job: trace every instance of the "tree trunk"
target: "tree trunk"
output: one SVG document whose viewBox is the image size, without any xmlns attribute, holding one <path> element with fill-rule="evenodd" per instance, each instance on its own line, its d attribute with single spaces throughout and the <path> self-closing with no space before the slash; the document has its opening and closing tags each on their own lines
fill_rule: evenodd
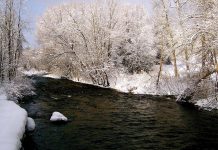
<svg viewBox="0 0 218 150">
<path fill-rule="evenodd" d="M 157 87 L 159 85 L 160 79 L 162 75 L 163 63 L 163 53 L 164 49 L 163 46 L 164 48 L 163 43 L 163 35 L 161 39 L 161 43 L 160 56 L 160 64 L 159 69 L 158 76 L 156 84 Z"/>
<path fill-rule="evenodd" d="M 180 1 L 181 0 L 176 0 L 177 10 L 178 15 L 179 19 L 179 23 L 180 27 L 182 30 L 182 38 L 183 40 L 186 39 L 185 34 L 185 32 L 182 19 L 182 7 L 183 7 Z M 190 69 L 189 62 L 189 58 L 187 46 L 185 46 L 184 49 L 185 59 L 187 74 L 187 75 L 190 79 L 190 75 L 189 73 Z"/>
<path fill-rule="evenodd" d="M 206 59 L 207 53 L 205 48 L 206 44 L 205 41 L 206 43 L 206 38 L 204 34 L 203 33 L 201 38 L 202 48 L 202 69 L 204 70 L 206 63 Z"/>
<path fill-rule="evenodd" d="M 174 49 L 172 53 L 173 58 L 174 72 L 176 78 L 180 77 L 179 76 L 177 65 L 176 52 Z"/>
<path fill-rule="evenodd" d="M 165 0 L 160 1 L 162 2 L 164 8 L 165 14 L 164 13 L 165 17 L 166 25 L 166 30 L 170 38 L 170 48 L 172 52 L 170 53 L 172 53 L 172 57 L 173 61 L 174 71 L 175 77 L 179 77 L 179 75 L 177 65 L 176 50 L 174 48 L 174 39 L 171 27 L 169 18 L 169 14 L 167 6 L 164 1 Z"/>
</svg>

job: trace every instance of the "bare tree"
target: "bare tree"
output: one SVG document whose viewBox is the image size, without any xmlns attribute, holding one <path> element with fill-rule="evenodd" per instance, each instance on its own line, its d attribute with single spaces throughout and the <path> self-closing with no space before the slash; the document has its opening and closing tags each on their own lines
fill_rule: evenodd
<svg viewBox="0 0 218 150">
<path fill-rule="evenodd" d="M 16 75 L 17 70 L 20 56 L 23 48 L 22 45 L 24 39 L 22 31 L 23 27 L 23 22 L 21 17 L 22 5 L 23 1 L 21 0 L 17 1 L 13 0 L 4 0 L 0 2 L 0 17 L 1 21 L 0 26 L 0 40 L 1 38 L 0 47 L 0 73 L 1 81 L 9 80 L 9 81 L 13 80 L 13 79 Z"/>
<path fill-rule="evenodd" d="M 87 78 L 95 84 L 106 86 L 110 86 L 108 72 L 109 74 L 117 62 L 122 63 L 124 59 L 123 54 L 122 57 L 117 57 L 119 52 L 123 51 L 125 55 L 131 54 L 131 57 L 124 57 L 127 58 L 135 57 L 137 60 L 138 56 L 134 52 L 144 51 L 143 56 L 146 54 L 146 37 L 144 33 L 146 32 L 147 20 L 145 9 L 139 6 L 134 6 L 125 5 L 114 0 L 108 0 L 104 1 L 100 0 L 92 3 L 70 4 L 58 6 L 50 9 L 43 15 L 38 24 L 38 39 L 45 55 L 46 64 L 52 64 L 49 66 L 55 70 L 65 70 L 66 74 L 65 75 L 70 78 L 74 78 L 77 76 Z M 133 67 L 135 62 L 131 61 L 128 61 Z"/>
</svg>

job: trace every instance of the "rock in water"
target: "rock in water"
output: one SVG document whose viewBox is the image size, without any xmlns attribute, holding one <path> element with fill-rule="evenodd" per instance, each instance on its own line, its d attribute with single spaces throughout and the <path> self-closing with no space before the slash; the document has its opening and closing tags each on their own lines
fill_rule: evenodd
<svg viewBox="0 0 218 150">
<path fill-rule="evenodd" d="M 55 122 L 62 122 L 60 121 L 67 122 L 68 121 L 67 117 L 66 117 L 62 114 L 59 112 L 53 112 L 52 117 L 51 115 L 50 121 Z"/>
<path fill-rule="evenodd" d="M 31 132 L 35 130 L 35 125 L 36 127 L 35 122 L 32 118 L 28 117 L 27 120 L 27 122 L 26 127 L 27 131 Z"/>
</svg>

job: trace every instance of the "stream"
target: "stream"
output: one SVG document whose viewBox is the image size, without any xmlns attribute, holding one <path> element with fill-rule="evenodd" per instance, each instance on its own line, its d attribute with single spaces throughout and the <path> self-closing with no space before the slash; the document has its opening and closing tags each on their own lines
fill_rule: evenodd
<svg viewBox="0 0 218 150">
<path fill-rule="evenodd" d="M 78 83 L 64 79 L 55 79 L 33 76 L 36 95 L 31 97 L 25 97 L 21 106 L 27 110 L 30 117 L 34 119 L 36 123 L 36 128 L 35 132 L 27 135 L 23 142 L 24 150 L 108 150 L 120 149 L 125 150 L 169 150 L 193 150 L 197 149 L 214 150 L 218 149 L 218 113 L 199 110 L 193 107 L 186 106 L 182 106 L 176 103 L 174 98 L 162 96 L 135 95 L 120 93 L 114 90 Z M 54 111 L 58 111 L 64 114 L 71 121 L 65 124 L 54 124 L 49 121 L 51 115 Z"/>
</svg>

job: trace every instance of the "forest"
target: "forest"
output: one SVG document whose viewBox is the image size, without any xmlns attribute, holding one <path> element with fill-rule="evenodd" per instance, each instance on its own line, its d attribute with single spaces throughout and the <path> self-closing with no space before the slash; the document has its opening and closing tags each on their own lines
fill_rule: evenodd
<svg viewBox="0 0 218 150">
<path fill-rule="evenodd" d="M 124 91 L 142 94 L 152 93 L 163 95 L 179 95 L 188 88 L 192 91 L 192 99 L 196 100 L 208 98 L 216 101 L 217 81 L 217 17 L 218 3 L 213 0 L 176 0 L 172 1 L 164 0 L 156 0 L 152 2 L 153 14 L 149 15 L 144 5 L 130 4 L 113 0 L 106 1 L 98 1 L 91 3 L 79 3 L 65 4 L 49 8 L 37 22 L 37 37 L 40 48 L 34 51 L 25 51 L 24 55 L 27 59 L 25 65 L 25 69 L 29 69 L 34 68 L 38 70 L 44 70 L 50 73 L 65 77 L 72 80 L 82 82 L 113 88 L 120 90 L 125 89 Z M 134 81 L 125 84 L 129 80 Z"/>
<path fill-rule="evenodd" d="M 0 0 L 0 6 L 0 106 L 9 105 L 1 101 L 1 99 L 5 99 L 16 102 L 17 107 L 24 107 L 28 112 L 20 112 L 23 117 L 25 127 L 29 111 L 33 111 L 32 104 L 25 100 L 29 98 L 35 101 L 36 97 L 40 100 L 44 100 L 43 97 L 49 95 L 50 100 L 57 95 L 49 93 L 53 90 L 59 93 L 59 98 L 54 99 L 55 104 L 57 99 L 61 99 L 65 96 L 72 99 L 72 95 L 76 90 L 85 100 L 88 96 L 93 97 L 91 93 L 99 88 L 99 92 L 102 98 L 110 99 L 109 94 L 104 93 L 103 89 L 107 89 L 112 95 L 116 95 L 113 90 L 119 93 L 119 98 L 118 102 L 123 103 L 123 97 L 127 94 L 128 99 L 134 99 L 130 105 L 135 105 L 135 99 L 148 96 L 161 97 L 158 99 L 166 99 L 173 97 L 174 104 L 169 103 L 178 112 L 176 102 L 180 104 L 189 104 L 198 109 L 213 110 L 218 110 L 218 13 L 218 0 L 151 0 L 151 11 L 146 7 L 146 3 L 129 2 L 128 0 L 108 0 L 76 1 L 68 2 L 49 6 L 37 19 L 35 33 L 37 41 L 37 47 L 31 47 L 25 34 L 30 28 L 25 16 L 25 6 L 27 2 L 24 0 Z M 95 104 L 101 108 L 104 104 L 98 101 L 98 94 L 93 99 Z M 157 107 L 152 103 L 148 102 L 151 107 Z M 130 102 L 126 102 L 121 106 L 124 107 Z M 111 102 L 105 110 L 110 106 L 115 107 Z M 0 117 L 4 110 L 0 108 Z M 15 112 L 19 112 L 20 108 L 16 108 Z M 45 94 L 42 89 L 48 89 Z M 0 136 L 0 146 L 1 144 L 1 139 L 4 135 Z M 52 104 L 47 107 L 49 111 Z M 68 93 L 71 89 L 73 92 Z M 82 94 L 87 92 L 88 95 Z M 128 109 L 132 108 L 128 105 Z M 11 150 L 6 146 L 7 150 Z M 206 146 L 211 145 L 207 143 Z"/>
</svg>

